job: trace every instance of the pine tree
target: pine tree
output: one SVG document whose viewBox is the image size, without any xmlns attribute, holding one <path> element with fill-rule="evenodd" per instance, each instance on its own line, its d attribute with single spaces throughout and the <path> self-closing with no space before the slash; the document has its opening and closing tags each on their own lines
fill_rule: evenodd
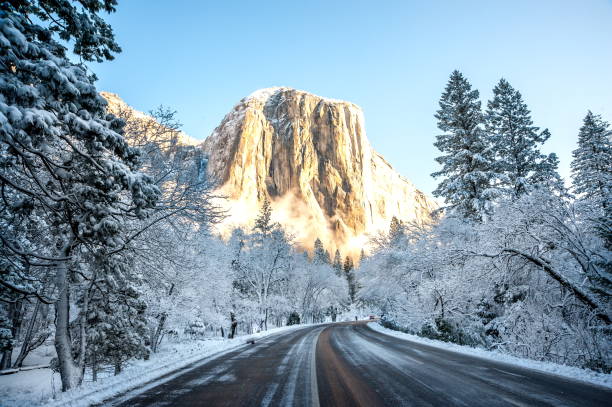
<svg viewBox="0 0 612 407">
<path fill-rule="evenodd" d="M 255 226 L 254 224 L 253 230 L 260 233 L 264 237 L 268 236 L 275 226 L 271 219 L 272 211 L 271 205 L 269 199 L 265 197 L 262 207 L 258 216 L 255 221 Z"/>
<path fill-rule="evenodd" d="M 6 230 L 0 227 L 3 246 L 23 258 L 35 259 L 39 265 L 44 257 L 56 283 L 55 320 L 55 344 L 63 391 L 81 384 L 83 376 L 85 352 L 73 349 L 70 333 L 71 286 L 77 278 L 75 271 L 80 253 L 99 248 L 115 251 L 123 250 L 129 240 L 123 227 L 125 219 L 144 219 L 157 202 L 160 193 L 151 178 L 139 172 L 139 151 L 129 146 L 123 137 L 123 121 L 106 113 L 106 101 L 97 93 L 93 77 L 84 65 L 72 62 L 67 55 L 66 45 L 72 44 L 76 59 L 101 62 L 120 50 L 114 40 L 112 30 L 98 14 L 114 12 L 115 0 L 83 2 L 35 0 L 26 2 L 4 2 L 0 14 L 0 114 L 4 119 L 0 131 L 0 188 L 3 192 L 2 212 L 16 214 L 25 207 L 44 219 L 44 234 L 55 240 L 51 246 L 43 239 L 29 240 L 27 229 L 16 230 L 18 235 L 5 236 Z M 86 335 L 80 335 L 80 349 L 86 348 Z M 79 323 L 85 329 L 82 317 Z"/>
<path fill-rule="evenodd" d="M 354 273 L 354 265 L 352 260 L 348 255 L 345 259 L 344 264 L 342 269 L 348 284 L 348 288 L 349 292 L 348 292 L 351 303 L 354 303 L 356 298 L 356 292 L 357 290 Z"/>
<path fill-rule="evenodd" d="M 330 259 L 329 254 L 325 249 L 320 239 L 318 238 L 317 238 L 314 243 L 314 249 L 313 262 L 317 264 L 328 264 L 330 263 Z"/>
<path fill-rule="evenodd" d="M 149 333 L 145 316 L 146 306 L 138 289 L 142 284 L 142 280 L 130 272 L 134 267 L 131 255 L 120 255 L 108 256 L 98 253 L 93 262 L 93 266 L 97 269 L 94 275 L 109 275 L 113 277 L 94 284 L 90 282 L 85 289 L 91 291 L 89 295 L 80 297 L 88 299 L 86 304 L 81 302 L 81 307 L 87 309 L 83 311 L 88 322 L 86 358 L 91 366 L 93 374 L 103 365 L 112 365 L 115 369 L 115 375 L 120 372 L 125 361 L 134 358 L 148 358 L 150 352 L 149 341 Z"/>
<path fill-rule="evenodd" d="M 91 301 L 88 314 L 88 340 L 87 357 L 94 373 L 104 364 L 114 366 L 116 375 L 120 372 L 125 361 L 134 358 L 148 358 L 150 350 L 147 344 L 148 336 L 145 315 L 146 305 L 139 297 L 139 293 L 129 285 L 114 288 L 107 285 L 97 287 Z"/>
<path fill-rule="evenodd" d="M 593 203 L 599 214 L 593 217 L 597 233 L 604 239 L 605 246 L 612 251 L 612 131 L 608 122 L 604 121 L 600 116 L 588 111 L 578 135 L 578 148 L 573 151 L 573 160 L 571 164 L 574 191 L 585 199 Z M 611 260 L 602 260 L 605 268 L 612 271 Z"/>
<path fill-rule="evenodd" d="M 351 272 L 353 270 L 354 266 L 353 262 L 351 257 L 347 256 L 346 255 L 345 260 L 343 266 L 343 271 L 347 274 Z"/>
<path fill-rule="evenodd" d="M 565 186 L 564 182 L 558 172 L 559 161 L 558 156 L 554 153 L 549 153 L 539 164 L 539 169 L 531 178 L 533 185 L 537 188 L 543 187 L 548 189 L 548 190 L 556 193 L 561 196 L 568 196 L 569 192 Z"/>
<path fill-rule="evenodd" d="M 530 112 L 519 91 L 515 90 L 503 77 L 493 90 L 493 99 L 488 102 L 488 107 L 485 116 L 487 132 L 496 156 L 495 167 L 501 181 L 500 188 L 509 196 L 515 199 L 531 191 L 535 185 L 550 182 L 556 183 L 561 179 L 556 171 L 557 162 L 556 155 L 546 156 L 541 153 L 539 148 L 550 136 L 548 129 L 541 131 L 533 123 Z"/>
<path fill-rule="evenodd" d="M 398 246 L 404 241 L 405 237 L 404 225 L 397 217 L 393 216 L 390 223 L 388 238 L 390 246 Z"/>
<path fill-rule="evenodd" d="M 337 274 L 340 276 L 343 268 L 341 254 L 339 250 L 337 249 L 335 253 L 333 263 L 333 267 Z"/>
<path fill-rule="evenodd" d="M 588 111 L 578 135 L 578 148 L 573 151 L 573 159 L 571 166 L 574 191 L 584 197 L 595 201 L 604 208 L 612 207 L 612 145 L 611 141 L 612 133 L 608 122 L 602 120 L 601 116 Z"/>
<path fill-rule="evenodd" d="M 445 133 L 438 135 L 434 144 L 443 154 L 435 159 L 442 166 L 441 170 L 432 174 L 433 178 L 444 177 L 433 194 L 438 197 L 442 197 L 453 211 L 471 220 L 482 221 L 492 212 L 492 201 L 497 194 L 492 186 L 496 177 L 493 166 L 494 158 L 482 127 L 483 121 L 478 90 L 473 90 L 469 82 L 459 71 L 455 70 L 451 75 L 439 102 L 440 107 L 435 116 L 438 120 L 438 128 Z"/>
</svg>

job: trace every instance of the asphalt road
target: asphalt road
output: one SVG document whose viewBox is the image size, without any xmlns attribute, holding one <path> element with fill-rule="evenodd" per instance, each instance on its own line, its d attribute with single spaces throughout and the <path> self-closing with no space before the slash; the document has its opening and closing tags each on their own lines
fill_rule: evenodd
<svg viewBox="0 0 612 407">
<path fill-rule="evenodd" d="M 453 352 L 388 336 L 369 329 L 365 323 L 343 323 L 310 327 L 268 337 L 201 364 L 195 364 L 181 373 L 171 375 L 160 384 L 153 384 L 126 394 L 104 404 L 124 407 L 155 406 L 387 406 L 612 406 L 612 390 L 544 373 Z"/>
</svg>

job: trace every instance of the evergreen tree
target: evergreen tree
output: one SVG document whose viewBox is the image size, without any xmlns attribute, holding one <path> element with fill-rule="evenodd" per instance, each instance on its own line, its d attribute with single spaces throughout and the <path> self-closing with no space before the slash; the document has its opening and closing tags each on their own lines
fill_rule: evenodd
<svg viewBox="0 0 612 407">
<path fill-rule="evenodd" d="M 352 259 L 348 256 L 346 256 L 345 259 L 343 266 L 343 271 L 347 274 L 351 272 L 353 270 L 354 266 Z"/>
<path fill-rule="evenodd" d="M 596 115 L 589 111 L 584 119 L 584 123 L 579 132 L 578 139 L 578 148 L 573 151 L 573 160 L 571 164 L 573 185 L 576 193 L 598 202 L 604 209 L 612 206 L 611 198 L 612 190 L 612 132 L 609 127 L 609 123 L 603 120 L 600 115 Z"/>
<path fill-rule="evenodd" d="M 599 213 L 592 217 L 598 234 L 602 237 L 608 250 L 612 250 L 612 133 L 608 122 L 602 120 L 601 116 L 588 111 L 578 135 L 578 148 L 573 151 L 573 160 L 571 164 L 574 191 L 585 199 L 591 202 Z M 607 259 L 601 262 L 607 270 L 612 271 L 611 261 Z"/>
<path fill-rule="evenodd" d="M 108 286 L 97 288 L 90 305 L 90 311 L 88 315 L 88 340 L 87 357 L 94 373 L 104 364 L 113 366 L 117 375 L 121 371 L 124 362 L 132 358 L 148 358 L 150 351 L 147 341 L 147 329 L 145 315 L 146 306 L 135 289 L 127 285 L 122 287 L 113 288 Z"/>
<path fill-rule="evenodd" d="M 88 298 L 87 304 L 80 304 L 85 310 L 88 324 L 87 335 L 87 359 L 92 368 L 94 378 L 102 365 L 110 365 L 114 367 L 116 375 L 121 372 L 124 362 L 133 358 L 148 358 L 150 352 L 149 343 L 149 333 L 145 316 L 146 306 L 137 288 L 141 283 L 140 279 L 132 275 L 131 271 L 133 267 L 130 257 L 125 255 L 103 256 L 99 254 L 93 263 L 98 270 L 95 274 L 106 274 L 113 277 L 97 284 L 89 283 L 87 288 L 91 293 L 81 298 Z"/>
<path fill-rule="evenodd" d="M 335 253 L 333 263 L 333 267 L 337 274 L 340 276 L 343 268 L 341 254 L 339 250 L 337 249 Z"/>
<path fill-rule="evenodd" d="M 262 207 L 258 216 L 255 221 L 255 226 L 254 224 L 253 230 L 260 233 L 264 237 L 268 236 L 275 226 L 271 219 L 272 211 L 271 205 L 269 199 L 265 197 Z"/>
<path fill-rule="evenodd" d="M 317 238 L 314 243 L 314 249 L 313 262 L 317 264 L 330 264 L 330 259 L 329 254 L 325 249 L 320 239 L 318 238 Z"/>
<path fill-rule="evenodd" d="M 356 284 L 354 273 L 354 265 L 352 260 L 348 255 L 345 259 L 343 267 L 343 271 L 348 284 L 348 288 L 349 292 L 348 292 L 351 303 L 354 303 L 356 298 L 356 293 L 357 289 Z"/>
<path fill-rule="evenodd" d="M 489 101 L 487 111 L 485 115 L 487 132 L 496 156 L 495 164 L 496 172 L 500 175 L 501 187 L 505 193 L 515 199 L 528 192 L 538 183 L 557 182 L 560 178 L 556 172 L 557 164 L 556 155 L 546 156 L 541 153 L 539 148 L 550 136 L 548 129 L 541 131 L 533 125 L 530 112 L 519 91 L 515 90 L 503 77 L 493 90 L 493 99 Z"/>
<path fill-rule="evenodd" d="M 390 223 L 388 238 L 390 246 L 398 246 L 404 241 L 405 237 L 404 225 L 397 217 L 393 216 Z"/>
<path fill-rule="evenodd" d="M 549 153 L 539 164 L 539 171 L 533 174 L 531 179 L 535 188 L 543 187 L 562 196 L 568 196 L 569 194 L 563 180 L 557 171 L 559 164 L 558 156 L 554 153 Z"/>
<path fill-rule="evenodd" d="M 83 376 L 85 351 L 74 351 L 70 335 L 71 284 L 77 279 L 78 256 L 81 252 L 101 248 L 113 251 L 123 250 L 130 239 L 123 227 L 126 219 L 144 219 L 157 202 L 160 193 L 151 178 L 139 172 L 139 151 L 129 146 L 122 135 L 124 122 L 106 112 L 106 102 L 98 93 L 94 85 L 94 78 L 83 64 L 74 63 L 67 55 L 66 45 L 71 43 L 77 60 L 101 62 L 120 50 L 114 40 L 112 30 L 98 14 L 114 12 L 115 0 L 67 1 L 34 0 L 4 2 L 0 11 L 0 116 L 4 118 L 0 131 L 0 188 L 3 192 L 2 212 L 15 214 L 26 208 L 43 217 L 48 226 L 43 233 L 53 239 L 52 246 L 41 240 L 28 239 L 28 231 L 21 229 L 18 234 L 5 235 L 7 230 L 0 228 L 3 247 L 29 263 L 41 264 L 40 259 L 45 259 L 56 283 L 55 320 L 55 343 L 63 391 L 80 385 Z M 80 335 L 80 349 L 86 348 L 86 335 Z M 84 330 L 84 318 L 79 319 Z"/>
<path fill-rule="evenodd" d="M 459 71 L 455 70 L 451 75 L 439 102 L 440 107 L 435 116 L 438 120 L 438 128 L 445 133 L 438 135 L 434 144 L 443 154 L 435 159 L 442 166 L 441 170 L 432 174 L 433 178 L 444 177 L 433 194 L 438 197 L 442 197 L 452 210 L 465 217 L 477 221 L 484 220 L 492 210 L 491 201 L 496 197 L 496 192 L 492 185 L 496 177 L 493 164 L 494 158 L 482 127 L 483 121 L 478 90 L 473 90 L 469 82 Z"/>
</svg>

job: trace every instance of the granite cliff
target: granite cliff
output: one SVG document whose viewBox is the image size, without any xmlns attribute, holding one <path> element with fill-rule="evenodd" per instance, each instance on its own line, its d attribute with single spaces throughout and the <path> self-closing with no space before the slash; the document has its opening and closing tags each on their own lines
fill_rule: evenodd
<svg viewBox="0 0 612 407">
<path fill-rule="evenodd" d="M 229 199 L 224 203 L 229 215 L 221 228 L 226 234 L 233 226 L 250 227 L 265 197 L 271 201 L 275 217 L 295 238 L 298 245 L 309 250 L 317 236 L 332 253 L 337 247 L 344 253 L 358 253 L 371 235 L 387 230 L 393 215 L 404 221 L 425 220 L 436 206 L 433 200 L 420 191 L 409 181 L 399 175 L 370 145 L 366 137 L 362 110 L 353 103 L 325 98 L 290 88 L 270 88 L 257 91 L 240 101 L 225 117 L 220 124 L 201 146 L 209 158 L 208 174 L 219 182 L 219 192 Z"/>
</svg>

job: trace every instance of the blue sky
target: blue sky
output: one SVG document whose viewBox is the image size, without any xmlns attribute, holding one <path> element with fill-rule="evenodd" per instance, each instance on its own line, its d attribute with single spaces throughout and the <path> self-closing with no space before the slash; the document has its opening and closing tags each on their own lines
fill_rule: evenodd
<svg viewBox="0 0 612 407">
<path fill-rule="evenodd" d="M 434 117 L 440 95 L 452 69 L 460 69 L 480 92 L 484 106 L 499 78 L 504 77 L 521 92 L 532 111 L 535 124 L 550 129 L 552 136 L 543 150 L 557 152 L 561 160 L 560 173 L 567 178 L 578 129 L 588 108 L 603 115 L 607 121 L 612 119 L 612 0 L 536 1 L 252 1 L 122 0 L 116 13 L 108 17 L 123 51 L 114 61 L 92 66 L 99 78 L 98 89 L 117 93 L 136 109 L 147 111 L 163 104 L 177 110 L 185 132 L 200 140 L 209 135 L 235 103 L 255 90 L 272 86 L 289 86 L 324 96 L 351 101 L 364 108 L 368 136 L 373 146 L 402 174 L 426 192 L 432 192 L 437 182 L 428 175 L 437 169 L 434 159 L 438 152 L 432 144 L 438 131 Z"/>
</svg>

